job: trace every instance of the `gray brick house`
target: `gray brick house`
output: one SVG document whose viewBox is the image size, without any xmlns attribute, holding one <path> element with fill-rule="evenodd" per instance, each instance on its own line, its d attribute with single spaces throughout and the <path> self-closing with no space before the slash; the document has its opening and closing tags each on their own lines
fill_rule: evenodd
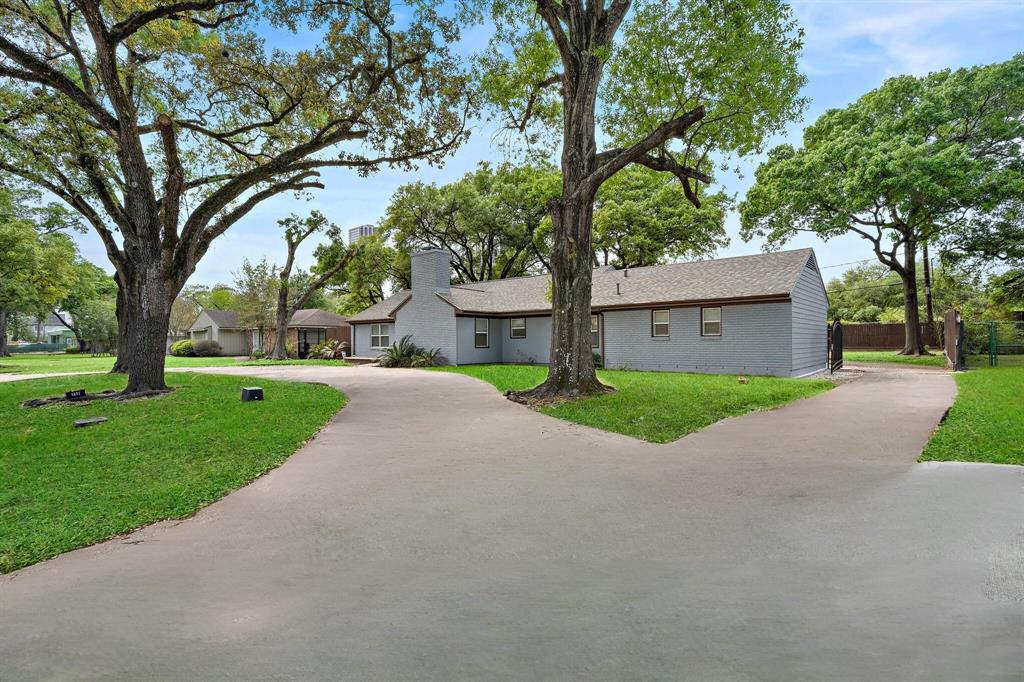
<svg viewBox="0 0 1024 682">
<path fill-rule="evenodd" d="M 600 268 L 593 272 L 592 305 L 592 344 L 606 367 L 652 370 L 802 376 L 824 369 L 827 364 L 827 298 L 813 249 L 798 250 L 622 270 Z M 411 335 L 416 345 L 439 349 L 450 364 L 509 363 L 547 363 L 551 331 L 548 275 L 542 275 L 457 285 L 450 284 L 450 253 L 432 249 L 412 255 L 412 289 L 402 291 L 348 319 L 353 329 L 353 355 L 374 356 L 403 335 Z"/>
</svg>

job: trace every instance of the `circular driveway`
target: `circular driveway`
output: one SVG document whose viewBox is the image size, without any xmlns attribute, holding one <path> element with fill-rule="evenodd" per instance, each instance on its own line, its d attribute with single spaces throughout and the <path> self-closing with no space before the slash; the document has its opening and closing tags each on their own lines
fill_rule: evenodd
<svg viewBox="0 0 1024 682">
<path fill-rule="evenodd" d="M 1024 660 L 1024 468 L 979 465 L 921 465 L 914 462 L 956 392 L 949 374 L 926 371 L 875 371 L 823 395 L 725 421 L 668 445 L 653 445 L 555 420 L 509 402 L 488 385 L 457 374 L 403 370 L 282 366 L 207 370 L 326 382 L 347 392 L 351 401 L 322 433 L 278 469 L 185 521 L 164 523 L 0 577 L 0 680 L 28 679 L 675 680 L 1020 680 Z"/>
</svg>

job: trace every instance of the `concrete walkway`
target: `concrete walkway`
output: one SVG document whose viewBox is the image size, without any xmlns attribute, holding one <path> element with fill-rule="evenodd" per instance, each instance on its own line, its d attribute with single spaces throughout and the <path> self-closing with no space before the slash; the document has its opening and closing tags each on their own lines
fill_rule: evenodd
<svg viewBox="0 0 1024 682">
<path fill-rule="evenodd" d="M 770 411 L 727 420 L 669 445 L 652 445 L 555 420 L 504 400 L 492 387 L 460 375 L 395 369 L 286 367 L 206 370 L 323 381 L 347 391 L 351 402 L 324 432 L 280 468 L 186 521 L 154 525 L 127 538 L 84 549 L 0 578 L 0 680 L 28 679 L 675 680 L 1021 680 L 1024 659 L 1024 468 L 915 464 L 915 459 L 955 394 L 952 379 L 945 373 L 907 370 L 871 372 L 826 394 Z"/>
</svg>

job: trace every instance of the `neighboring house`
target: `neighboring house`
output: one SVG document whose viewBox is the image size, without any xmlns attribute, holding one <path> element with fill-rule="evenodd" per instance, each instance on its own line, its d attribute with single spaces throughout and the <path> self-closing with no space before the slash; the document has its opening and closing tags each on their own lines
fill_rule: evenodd
<svg viewBox="0 0 1024 682">
<path fill-rule="evenodd" d="M 73 332 L 65 325 L 61 321 L 57 314 L 51 313 L 45 317 L 38 318 L 34 326 L 38 342 L 72 347 L 77 346 L 78 342 Z M 73 319 L 69 313 L 61 311 L 60 316 L 70 324 L 73 324 Z"/>
<path fill-rule="evenodd" d="M 827 367 L 827 297 L 812 249 L 798 250 L 622 270 L 595 269 L 592 288 L 592 346 L 605 367 L 654 370 L 804 376 Z M 451 286 L 450 254 L 431 249 L 412 256 L 412 290 L 402 291 L 348 319 L 353 328 L 353 356 L 375 356 L 397 339 L 409 334 L 419 347 L 438 348 L 451 364 L 506 363 L 546 363 L 549 357 L 551 325 L 550 277 L 542 275 Z"/>
<path fill-rule="evenodd" d="M 210 339 L 217 341 L 221 346 L 225 355 L 247 355 L 254 350 L 270 351 L 276 330 L 271 327 L 262 332 L 241 325 L 236 312 L 221 310 L 203 310 L 189 330 L 190 338 L 195 341 Z M 305 357 L 309 349 L 332 338 L 350 343 L 350 329 L 345 317 L 319 309 L 303 309 L 297 311 L 290 320 L 287 331 L 288 341 L 294 345 L 300 357 Z"/>
<path fill-rule="evenodd" d="M 305 358 L 312 347 L 330 340 L 336 340 L 346 343 L 351 349 L 351 329 L 346 317 L 320 309 L 301 309 L 296 311 L 289 322 L 287 329 L 287 342 L 294 347 L 299 358 Z M 277 327 L 271 327 L 262 334 L 257 330 L 250 330 L 251 347 L 269 352 L 272 348 Z"/>
<path fill-rule="evenodd" d="M 248 330 L 242 327 L 238 320 L 238 314 L 234 311 L 210 309 L 204 309 L 198 316 L 189 330 L 189 336 L 193 341 L 212 340 L 220 344 L 223 354 L 230 356 L 248 355 L 250 351 Z"/>
</svg>

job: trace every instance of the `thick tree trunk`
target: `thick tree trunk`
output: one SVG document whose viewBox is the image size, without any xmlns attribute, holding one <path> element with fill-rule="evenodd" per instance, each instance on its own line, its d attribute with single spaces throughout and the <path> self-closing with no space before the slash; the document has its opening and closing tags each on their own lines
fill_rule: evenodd
<svg viewBox="0 0 1024 682">
<path fill-rule="evenodd" d="M 163 276 L 158 265 L 148 268 L 142 266 L 125 276 L 127 284 L 124 291 L 123 320 L 118 357 L 128 375 L 128 381 L 124 393 L 128 394 L 167 390 L 165 375 L 166 342 L 169 325 L 171 304 L 177 291 L 173 283 Z"/>
<path fill-rule="evenodd" d="M 903 268 L 900 273 L 903 285 L 905 328 L 905 345 L 899 354 L 917 356 L 925 353 L 920 331 L 919 301 L 916 274 L 916 242 L 908 241 L 904 246 L 904 261 Z"/>
<path fill-rule="evenodd" d="M 0 357 L 6 357 L 10 355 L 7 344 L 8 314 L 6 310 L 0 310 Z"/>
<path fill-rule="evenodd" d="M 553 223 L 553 247 L 550 260 L 552 276 L 552 326 L 548 375 L 544 383 L 531 390 L 509 395 L 514 399 L 529 402 L 551 402 L 612 391 L 597 379 L 594 365 L 590 328 L 592 269 L 592 237 L 594 192 L 580 192 L 594 168 L 596 152 L 595 125 L 595 108 L 597 89 L 603 64 L 591 55 L 571 73 L 566 73 L 563 86 L 564 122 L 561 166 L 563 185 L 561 198 L 550 203 L 549 208 Z"/>
<path fill-rule="evenodd" d="M 275 333 L 275 337 L 273 349 L 270 355 L 272 359 L 282 360 L 287 359 L 287 325 L 289 321 L 288 297 L 289 293 L 287 286 L 283 280 L 278 292 L 278 300 L 276 312 Z"/>
</svg>

